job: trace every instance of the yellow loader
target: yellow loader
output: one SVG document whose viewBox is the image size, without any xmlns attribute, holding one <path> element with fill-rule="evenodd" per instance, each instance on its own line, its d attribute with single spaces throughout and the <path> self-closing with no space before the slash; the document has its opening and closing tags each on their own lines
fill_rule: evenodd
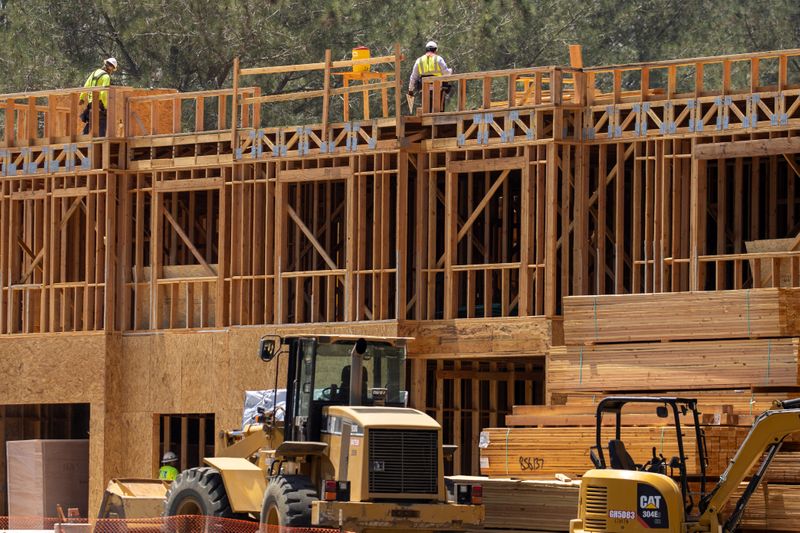
<svg viewBox="0 0 800 533">
<path fill-rule="evenodd" d="M 414 531 L 461 530 L 478 526 L 483 522 L 482 491 L 480 485 L 460 485 L 455 488 L 455 502 L 448 501 L 444 485 L 442 432 L 440 425 L 426 414 L 406 407 L 405 374 L 405 339 L 384 338 L 309 336 L 301 337 L 262 339 L 259 350 L 262 360 L 278 362 L 282 354 L 288 355 L 285 408 L 275 406 L 268 412 L 260 413 L 260 422 L 226 434 L 227 446 L 218 457 L 204 459 L 207 466 L 184 471 L 173 481 L 165 502 L 165 515 L 199 514 L 257 520 L 266 525 L 297 527 L 341 527 L 351 531 L 394 529 Z"/>
</svg>

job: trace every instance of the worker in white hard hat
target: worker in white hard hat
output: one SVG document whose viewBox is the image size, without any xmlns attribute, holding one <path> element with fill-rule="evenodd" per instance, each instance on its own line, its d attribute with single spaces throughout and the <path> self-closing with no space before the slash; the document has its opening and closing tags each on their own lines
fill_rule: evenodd
<svg viewBox="0 0 800 533">
<path fill-rule="evenodd" d="M 422 78 L 432 76 L 439 76 L 452 74 L 452 69 L 449 69 L 444 59 L 437 53 L 438 49 L 438 44 L 434 41 L 428 41 L 426 44 L 426 53 L 417 59 L 412 70 L 409 82 L 408 93 L 409 97 L 413 97 L 415 93 L 421 89 L 422 82 Z M 450 84 L 443 82 L 441 98 L 450 93 Z"/>
<path fill-rule="evenodd" d="M 173 451 L 168 451 L 163 455 L 161 463 L 162 465 L 159 471 L 158 479 L 168 481 L 174 480 L 178 476 L 178 471 L 175 466 L 178 461 L 177 455 Z"/>
<path fill-rule="evenodd" d="M 84 85 L 85 88 L 100 87 L 106 87 L 111 85 L 111 76 L 118 68 L 118 62 L 113 56 L 104 61 L 104 66 L 92 72 L 87 79 Z M 83 132 L 84 135 L 89 134 L 90 128 L 91 109 L 93 104 L 93 96 L 92 92 L 82 92 L 80 95 L 80 104 L 89 103 L 80 116 L 85 125 Z M 101 91 L 99 94 L 99 135 L 105 137 L 107 116 L 107 91 Z"/>
</svg>

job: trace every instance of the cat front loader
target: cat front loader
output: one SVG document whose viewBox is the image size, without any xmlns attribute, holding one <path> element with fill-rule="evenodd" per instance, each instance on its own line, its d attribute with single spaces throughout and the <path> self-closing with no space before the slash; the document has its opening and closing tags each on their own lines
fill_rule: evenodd
<svg viewBox="0 0 800 533">
<path fill-rule="evenodd" d="M 281 354 L 288 355 L 285 407 L 261 413 L 261 422 L 227 434 L 229 444 L 218 457 L 204 459 L 207 466 L 183 471 L 172 484 L 165 505 L 165 515 L 197 514 L 254 519 L 271 526 L 302 527 L 314 526 L 344 528 L 351 531 L 392 530 L 426 531 L 461 530 L 481 525 L 483 519 L 482 492 L 480 485 L 456 486 L 456 501 L 448 501 L 444 484 L 442 431 L 440 425 L 425 413 L 406 407 L 405 374 L 405 339 L 319 336 L 262 339 L 260 350 L 261 360 L 277 362 Z"/>
</svg>

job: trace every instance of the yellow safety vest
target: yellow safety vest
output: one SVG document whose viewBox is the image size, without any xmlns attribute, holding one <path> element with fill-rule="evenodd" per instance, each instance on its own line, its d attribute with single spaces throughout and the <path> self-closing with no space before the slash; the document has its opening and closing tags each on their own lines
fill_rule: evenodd
<svg viewBox="0 0 800 533">
<path fill-rule="evenodd" d="M 176 468 L 169 465 L 165 465 L 160 468 L 158 478 L 161 480 L 173 481 L 178 475 L 178 471 Z"/>
<path fill-rule="evenodd" d="M 110 86 L 111 79 L 110 74 L 103 69 L 97 69 L 88 77 L 84 85 L 85 88 L 94 87 L 105 87 Z M 85 92 L 80 94 L 80 98 L 90 103 L 92 102 L 92 92 Z M 107 108 L 107 91 L 101 91 L 99 97 L 103 106 Z"/>
<path fill-rule="evenodd" d="M 431 55 L 426 54 L 420 57 L 418 61 L 418 71 L 421 76 L 442 76 L 442 72 L 441 67 L 437 60 L 439 56 L 435 54 Z"/>
</svg>

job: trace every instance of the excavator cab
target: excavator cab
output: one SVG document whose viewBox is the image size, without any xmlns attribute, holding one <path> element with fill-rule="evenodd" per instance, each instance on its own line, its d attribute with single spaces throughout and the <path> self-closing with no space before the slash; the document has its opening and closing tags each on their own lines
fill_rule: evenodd
<svg viewBox="0 0 800 533">
<path fill-rule="evenodd" d="M 596 469 L 607 469 L 635 471 L 667 475 L 679 484 L 687 516 L 695 510 L 695 499 L 689 488 L 689 469 L 687 465 L 688 456 L 684 439 L 684 430 L 687 425 L 693 428 L 696 444 L 696 463 L 699 467 L 699 471 L 691 480 L 699 482 L 701 497 L 705 495 L 707 457 L 705 445 L 705 436 L 700 424 L 700 419 L 696 400 L 676 397 L 633 397 L 614 396 L 605 398 L 598 403 L 596 414 L 596 444 L 590 449 L 590 458 Z M 674 434 L 674 441 L 677 454 L 668 459 L 659 452 L 659 447 L 651 446 L 651 455 L 646 461 L 636 462 L 627 449 L 623 437 L 623 407 L 636 404 L 636 412 L 633 416 L 645 416 L 653 411 L 649 408 L 655 406 L 655 417 L 664 421 L 665 433 Z M 604 416 L 614 416 L 614 436 L 606 442 L 604 432 Z M 660 448 L 663 452 L 665 439 L 673 437 L 663 435 Z"/>
</svg>

